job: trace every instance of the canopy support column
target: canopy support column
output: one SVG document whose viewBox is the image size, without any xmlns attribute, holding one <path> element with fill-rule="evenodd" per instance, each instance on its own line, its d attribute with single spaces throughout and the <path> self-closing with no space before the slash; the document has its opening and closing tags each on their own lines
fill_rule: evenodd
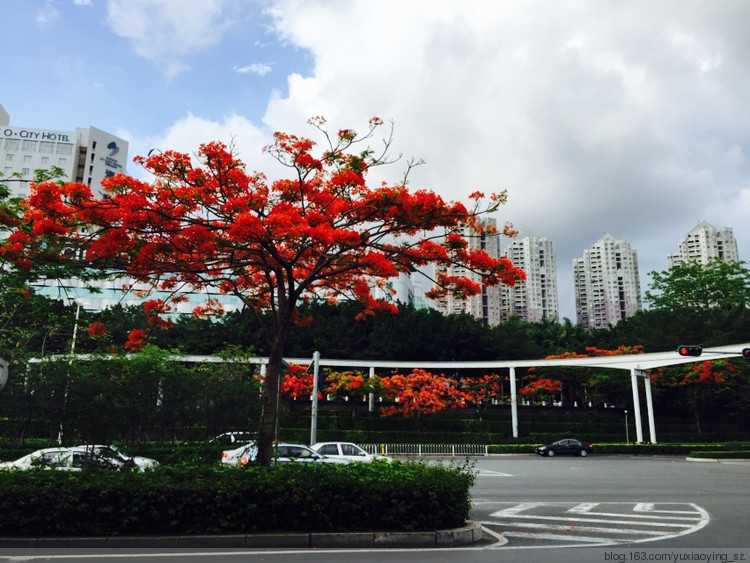
<svg viewBox="0 0 750 563">
<path fill-rule="evenodd" d="M 514 438 L 519 438 L 518 429 L 518 422 L 517 399 L 516 388 L 515 367 L 511 366 L 509 369 L 510 375 L 510 391 L 511 403 L 512 425 L 512 434 Z"/>
<path fill-rule="evenodd" d="M 646 396 L 648 419 L 649 424 L 650 442 L 652 443 L 656 443 L 656 437 L 655 422 L 651 387 L 649 375 L 645 370 L 637 370 L 639 375 L 643 378 Z"/>
<path fill-rule="evenodd" d="M 633 396 L 633 404 L 634 416 L 636 427 L 636 443 L 643 443 L 643 435 L 639 395 L 637 371 L 636 368 L 631 368 L 631 380 Z"/>
</svg>

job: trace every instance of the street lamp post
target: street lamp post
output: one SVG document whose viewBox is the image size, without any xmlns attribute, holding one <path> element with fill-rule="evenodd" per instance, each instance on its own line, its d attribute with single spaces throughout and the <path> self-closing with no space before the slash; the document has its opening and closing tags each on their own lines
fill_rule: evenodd
<svg viewBox="0 0 750 563">
<path fill-rule="evenodd" d="M 62 413 L 60 417 L 58 435 L 58 444 L 62 446 L 64 433 L 64 420 L 67 401 L 68 389 L 68 383 L 75 355 L 76 342 L 81 309 L 81 303 L 76 302 L 76 310 L 72 336 L 70 350 L 70 357 L 68 363 L 68 373 L 65 380 L 63 391 L 63 400 Z"/>
<path fill-rule="evenodd" d="M 626 443 L 629 444 L 629 439 L 628 420 L 628 413 L 627 409 L 624 410 L 625 420 L 625 425 L 626 439 Z"/>
</svg>

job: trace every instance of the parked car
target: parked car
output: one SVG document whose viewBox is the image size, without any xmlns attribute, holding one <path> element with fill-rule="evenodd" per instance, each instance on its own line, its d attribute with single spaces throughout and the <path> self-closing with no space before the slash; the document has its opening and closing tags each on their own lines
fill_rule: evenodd
<svg viewBox="0 0 750 563">
<path fill-rule="evenodd" d="M 257 446 L 254 441 L 228 450 L 223 450 L 221 461 L 222 465 L 236 467 L 246 465 L 255 459 L 257 455 Z"/>
<path fill-rule="evenodd" d="M 584 457 L 593 452 L 594 447 L 593 444 L 586 444 L 576 439 L 562 439 L 551 444 L 540 446 L 536 448 L 536 453 L 543 456 L 552 457 L 556 455 L 577 455 Z"/>
<path fill-rule="evenodd" d="M 133 464 L 141 471 L 160 466 L 158 461 L 151 458 L 140 456 L 130 456 L 126 454 L 116 446 L 112 445 L 82 445 L 76 447 L 95 452 L 99 456 L 109 459 L 115 460 L 115 462 L 122 462 L 123 465 Z"/>
<path fill-rule="evenodd" d="M 322 455 L 305 445 L 297 444 L 280 443 L 276 445 L 274 463 L 290 463 L 294 462 L 311 463 L 349 463 L 348 459 L 335 458 Z M 257 456 L 258 449 L 256 443 L 250 443 L 235 449 L 227 450 L 222 453 L 222 458 L 221 463 L 224 465 L 242 467 L 255 460 Z"/>
<path fill-rule="evenodd" d="M 34 468 L 59 469 L 67 469 L 69 465 L 70 452 L 69 448 L 55 447 L 37 450 L 13 461 L 0 462 L 0 470 L 26 470 Z"/>
<path fill-rule="evenodd" d="M 229 431 L 218 435 L 210 439 L 208 443 L 215 444 L 229 445 L 234 444 L 246 444 L 257 439 L 257 433 L 242 431 Z"/>
<path fill-rule="evenodd" d="M 312 449 L 321 454 L 331 458 L 344 459 L 354 462 L 360 462 L 369 463 L 378 459 L 391 461 L 391 457 L 375 455 L 369 453 L 359 446 L 350 442 L 319 442 L 311 446 Z"/>
<path fill-rule="evenodd" d="M 44 448 L 33 452 L 13 461 L 0 463 L 0 470 L 16 470 L 47 469 L 67 471 L 80 471 L 86 468 L 99 468 L 116 470 L 135 465 L 118 455 L 114 456 L 108 451 L 98 451 L 91 447 L 76 446 L 78 447 L 58 447 Z"/>
</svg>

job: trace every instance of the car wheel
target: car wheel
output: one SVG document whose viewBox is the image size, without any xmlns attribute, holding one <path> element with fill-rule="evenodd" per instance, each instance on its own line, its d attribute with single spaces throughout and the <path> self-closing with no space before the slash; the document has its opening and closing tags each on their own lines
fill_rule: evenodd
<svg viewBox="0 0 750 563">
<path fill-rule="evenodd" d="M 586 457 L 588 454 L 589 453 L 585 450 L 580 450 L 580 456 L 582 457 Z"/>
<path fill-rule="evenodd" d="M 554 450 L 550 450 L 547 452 L 547 456 L 550 457 L 554 457 L 555 453 L 555 451 Z"/>
</svg>

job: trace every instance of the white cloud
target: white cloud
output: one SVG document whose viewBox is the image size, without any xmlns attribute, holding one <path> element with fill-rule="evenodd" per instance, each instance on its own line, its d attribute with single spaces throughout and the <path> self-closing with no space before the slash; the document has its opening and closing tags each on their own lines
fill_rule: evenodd
<svg viewBox="0 0 750 563">
<path fill-rule="evenodd" d="M 45 0 L 42 6 L 37 9 L 36 18 L 37 23 L 43 25 L 48 25 L 61 20 L 61 15 L 59 11 L 51 0 Z"/>
<path fill-rule="evenodd" d="M 269 73 L 273 70 L 271 66 L 267 64 L 263 63 L 255 63 L 240 67 L 234 67 L 235 72 L 242 74 L 250 73 L 255 74 L 259 76 L 264 76 Z"/>
<path fill-rule="evenodd" d="M 313 136 L 305 123 L 310 116 L 325 115 L 333 130 L 344 126 L 362 130 L 373 115 L 395 122 L 393 154 L 405 154 L 399 165 L 377 171 L 385 180 L 399 181 L 408 157 L 425 158 L 426 164 L 414 170 L 410 178 L 413 187 L 433 189 L 448 199 L 464 200 L 471 191 L 509 189 L 509 201 L 497 218 L 551 239 L 556 247 L 562 315 L 574 319 L 571 263 L 606 232 L 631 242 L 639 256 L 644 290 L 648 271 L 666 269 L 666 255 L 675 250 L 680 239 L 701 220 L 736 229 L 741 257 L 750 258 L 750 234 L 748 190 L 750 139 L 750 38 L 743 23 L 750 20 L 750 4 L 744 0 L 723 0 L 721 11 L 701 0 L 674 0 L 603 3 L 592 0 L 472 0 L 378 0 L 376 7 L 370 0 L 276 0 L 270 10 L 276 36 L 287 52 L 296 49 L 313 57 L 312 72 L 301 74 L 274 62 L 274 76 L 287 72 L 287 91 L 275 91 L 259 126 L 236 114 L 214 121 L 199 117 L 211 109 L 196 107 L 157 139 L 132 142 L 132 155 L 157 147 L 194 152 L 200 143 L 214 139 L 230 141 L 233 135 L 251 169 L 268 167 L 268 158 L 259 154 L 269 129 Z M 140 55 L 175 73 L 187 63 L 189 54 L 214 45 L 227 25 L 221 2 L 110 0 L 110 24 L 131 41 Z M 260 64 L 234 67 L 235 71 L 265 75 L 271 67 Z"/>
<path fill-rule="evenodd" d="M 249 171 L 263 168 L 266 158 L 261 155 L 262 149 L 268 142 L 268 135 L 245 118 L 238 115 L 227 116 L 220 122 L 203 119 L 192 114 L 188 114 L 176 122 L 166 131 L 157 137 L 143 138 L 134 137 L 130 132 L 121 132 L 117 134 L 130 141 L 129 154 L 133 157 L 146 155 L 152 150 L 172 150 L 195 155 L 201 144 L 211 141 L 220 141 L 233 149 L 245 163 Z M 140 169 L 135 169 L 135 165 L 131 164 L 127 172 L 135 177 L 144 178 L 146 174 Z"/>
<path fill-rule="evenodd" d="M 107 23 L 116 34 L 131 41 L 135 50 L 139 55 L 163 68 L 168 76 L 173 76 L 190 68 L 185 59 L 193 53 L 219 43 L 222 34 L 230 24 L 222 15 L 222 9 L 226 0 L 107 0 Z"/>
<path fill-rule="evenodd" d="M 725 223 L 733 214 L 739 180 L 747 178 L 750 143 L 750 109 L 747 102 L 750 61 L 750 40 L 738 22 L 750 19 L 750 3 L 729 0 L 720 10 L 698 1 L 603 3 L 588 1 L 413 1 L 379 0 L 377 10 L 367 1 L 278 0 L 274 11 L 277 30 L 285 41 L 310 50 L 316 60 L 312 76 L 289 75 L 289 96 L 277 96 L 268 107 L 265 120 L 275 129 L 305 133 L 301 125 L 311 115 L 325 115 L 334 127 L 362 127 L 371 114 L 396 121 L 396 151 L 428 160 L 411 178 L 414 186 L 431 188 L 452 199 L 463 199 L 471 190 L 508 188 L 510 200 L 498 217 L 555 241 L 562 292 L 572 293 L 570 262 L 607 232 L 630 241 L 640 254 L 642 272 L 666 268 L 666 257 L 700 218 L 718 227 L 732 226 L 745 241 L 740 256 L 750 257 L 750 234 L 743 225 Z M 563 315 L 574 316 L 570 294 Z"/>
</svg>

